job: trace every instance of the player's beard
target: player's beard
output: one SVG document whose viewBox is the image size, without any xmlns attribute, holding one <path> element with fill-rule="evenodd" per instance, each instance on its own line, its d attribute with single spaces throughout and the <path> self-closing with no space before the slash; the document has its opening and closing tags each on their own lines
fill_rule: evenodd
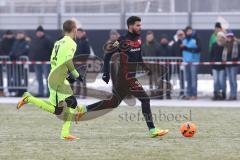
<svg viewBox="0 0 240 160">
<path fill-rule="evenodd" d="M 137 31 L 133 29 L 133 33 L 139 36 L 140 36 L 141 32 L 141 28 L 139 31 Z"/>
</svg>

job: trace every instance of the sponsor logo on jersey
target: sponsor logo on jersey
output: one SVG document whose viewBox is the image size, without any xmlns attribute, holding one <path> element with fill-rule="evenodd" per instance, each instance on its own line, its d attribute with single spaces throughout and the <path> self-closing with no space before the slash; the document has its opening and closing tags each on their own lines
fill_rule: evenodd
<svg viewBox="0 0 240 160">
<path fill-rule="evenodd" d="M 133 48 L 129 51 L 132 52 L 137 52 L 141 50 L 141 48 Z"/>
</svg>

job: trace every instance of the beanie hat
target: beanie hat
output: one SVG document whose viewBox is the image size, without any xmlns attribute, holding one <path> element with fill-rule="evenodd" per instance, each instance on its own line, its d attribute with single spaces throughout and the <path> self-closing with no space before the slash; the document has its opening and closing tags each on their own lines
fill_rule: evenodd
<svg viewBox="0 0 240 160">
<path fill-rule="evenodd" d="M 41 25 L 37 27 L 39 28 L 36 29 L 36 33 L 38 31 L 44 32 L 44 29 Z"/>
</svg>

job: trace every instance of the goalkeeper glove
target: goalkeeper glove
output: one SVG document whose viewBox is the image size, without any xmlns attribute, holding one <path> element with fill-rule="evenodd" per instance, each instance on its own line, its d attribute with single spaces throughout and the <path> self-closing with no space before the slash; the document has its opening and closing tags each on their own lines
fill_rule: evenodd
<svg viewBox="0 0 240 160">
<path fill-rule="evenodd" d="M 73 83 L 77 80 L 81 82 L 83 82 L 83 78 L 79 73 L 79 77 L 76 78 L 76 80 L 72 74 L 69 74 L 67 78 L 66 78 L 71 85 Z"/>
<path fill-rule="evenodd" d="M 105 81 L 108 85 L 109 79 L 110 81 L 110 77 L 109 73 L 104 73 L 102 77 L 103 81 Z"/>
</svg>

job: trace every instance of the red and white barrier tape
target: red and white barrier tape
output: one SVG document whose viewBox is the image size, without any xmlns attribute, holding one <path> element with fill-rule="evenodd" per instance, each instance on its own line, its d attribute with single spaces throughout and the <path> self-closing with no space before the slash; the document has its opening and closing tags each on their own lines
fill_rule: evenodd
<svg viewBox="0 0 240 160">
<path fill-rule="evenodd" d="M 0 64 L 50 64 L 50 62 L 48 61 L 0 61 Z"/>
<path fill-rule="evenodd" d="M 179 62 L 163 61 L 149 61 L 151 60 L 147 61 L 145 59 L 144 63 L 148 64 L 152 64 L 169 65 L 225 65 L 240 64 L 240 61 L 235 61 L 219 62 Z M 33 64 L 50 64 L 50 62 L 48 61 L 0 61 L 0 64 L 30 64 L 28 65 Z M 73 62 L 76 64 L 84 64 L 84 62 Z"/>
<path fill-rule="evenodd" d="M 175 65 L 229 65 L 236 64 L 240 64 L 240 61 L 234 61 L 218 62 L 179 62 L 163 61 L 143 61 L 148 64 L 153 64 L 168 65 L 168 64 Z"/>
</svg>

